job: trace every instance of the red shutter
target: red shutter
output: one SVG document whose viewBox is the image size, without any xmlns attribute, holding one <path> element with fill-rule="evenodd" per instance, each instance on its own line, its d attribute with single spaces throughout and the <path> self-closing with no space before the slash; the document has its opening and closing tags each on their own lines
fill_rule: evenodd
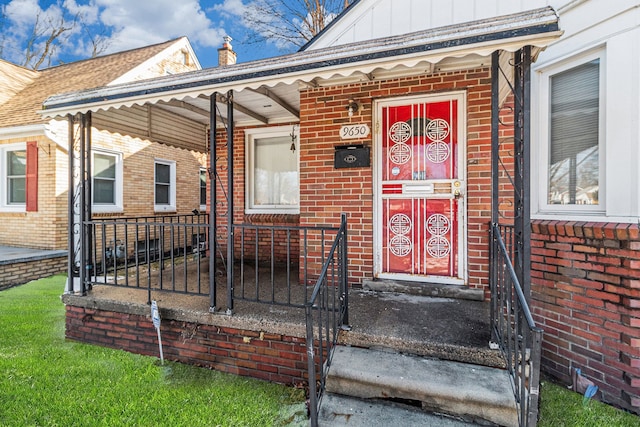
<svg viewBox="0 0 640 427">
<path fill-rule="evenodd" d="M 35 212 L 38 208 L 37 204 L 38 200 L 38 147 L 37 142 L 33 141 L 27 142 L 26 159 L 26 212 Z"/>
</svg>

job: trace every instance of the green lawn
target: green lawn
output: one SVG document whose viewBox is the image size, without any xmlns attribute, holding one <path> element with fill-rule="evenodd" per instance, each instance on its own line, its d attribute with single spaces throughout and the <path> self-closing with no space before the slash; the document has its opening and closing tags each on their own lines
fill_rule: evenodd
<svg viewBox="0 0 640 427">
<path fill-rule="evenodd" d="M 63 290 L 64 276 L 56 276 L 0 292 L 0 426 L 281 426 L 286 424 L 307 425 L 303 391 L 177 363 L 158 364 L 158 359 L 64 340 L 64 307 L 59 298 Z M 539 427 L 577 427 L 590 426 L 625 427 L 640 426 L 640 418 L 595 401 L 583 404 L 581 396 L 549 381 L 542 381 Z"/>
<path fill-rule="evenodd" d="M 127 352 L 67 341 L 64 337 L 64 307 L 60 300 L 65 280 L 64 276 L 56 276 L 0 292 L 0 426 L 250 426 L 265 426 L 282 425 L 294 418 L 304 419 L 304 391 L 176 363 L 159 364 L 156 358 L 135 355 Z"/>
<path fill-rule="evenodd" d="M 545 379 L 541 384 L 539 427 L 640 427 L 640 417 L 633 415 L 597 401 L 591 400 L 583 403 L 583 396 Z"/>
</svg>

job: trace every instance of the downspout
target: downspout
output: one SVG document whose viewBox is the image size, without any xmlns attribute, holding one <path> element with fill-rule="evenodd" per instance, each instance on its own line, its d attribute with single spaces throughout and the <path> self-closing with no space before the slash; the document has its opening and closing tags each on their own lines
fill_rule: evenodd
<svg viewBox="0 0 640 427">
<path fill-rule="evenodd" d="M 80 246 L 79 251 L 79 264 L 80 287 L 81 295 L 86 295 L 85 280 L 86 280 L 85 261 L 85 252 L 85 230 L 84 225 L 86 210 L 86 138 L 86 117 L 83 113 L 80 116 L 80 142 L 79 153 L 80 151 L 78 185 L 80 186 L 79 190 L 79 215 L 78 222 L 80 237 L 79 241 Z"/>
</svg>

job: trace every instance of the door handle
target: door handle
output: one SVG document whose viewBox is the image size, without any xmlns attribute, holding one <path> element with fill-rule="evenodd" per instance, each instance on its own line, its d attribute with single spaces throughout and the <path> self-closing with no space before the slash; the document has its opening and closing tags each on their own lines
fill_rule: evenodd
<svg viewBox="0 0 640 427">
<path fill-rule="evenodd" d="M 452 192 L 455 198 L 459 198 L 462 194 L 462 183 L 459 181 L 454 181 L 452 187 Z"/>
</svg>

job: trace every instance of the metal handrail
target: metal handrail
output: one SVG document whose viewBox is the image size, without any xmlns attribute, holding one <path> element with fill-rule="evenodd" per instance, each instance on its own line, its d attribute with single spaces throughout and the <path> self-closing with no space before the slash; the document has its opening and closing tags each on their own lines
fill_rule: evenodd
<svg viewBox="0 0 640 427">
<path fill-rule="evenodd" d="M 340 329 L 348 329 L 348 298 L 347 245 L 347 229 L 346 214 L 341 215 L 341 226 L 324 263 L 319 277 L 308 301 L 305 306 L 306 324 L 306 342 L 308 365 L 310 426 L 317 427 L 320 405 L 324 391 L 328 372 Z M 317 321 L 314 325 L 314 311 L 317 317 Z"/>
<path fill-rule="evenodd" d="M 511 260 L 514 251 L 508 249 L 502 237 L 501 230 L 509 230 L 511 226 L 493 224 L 492 231 L 494 245 L 492 261 L 492 294 L 491 298 L 492 308 L 492 337 L 503 355 L 507 369 L 512 381 L 514 395 L 518 409 L 519 426 L 535 427 L 537 423 L 538 413 L 541 350 L 543 330 L 536 325 Z"/>
</svg>

